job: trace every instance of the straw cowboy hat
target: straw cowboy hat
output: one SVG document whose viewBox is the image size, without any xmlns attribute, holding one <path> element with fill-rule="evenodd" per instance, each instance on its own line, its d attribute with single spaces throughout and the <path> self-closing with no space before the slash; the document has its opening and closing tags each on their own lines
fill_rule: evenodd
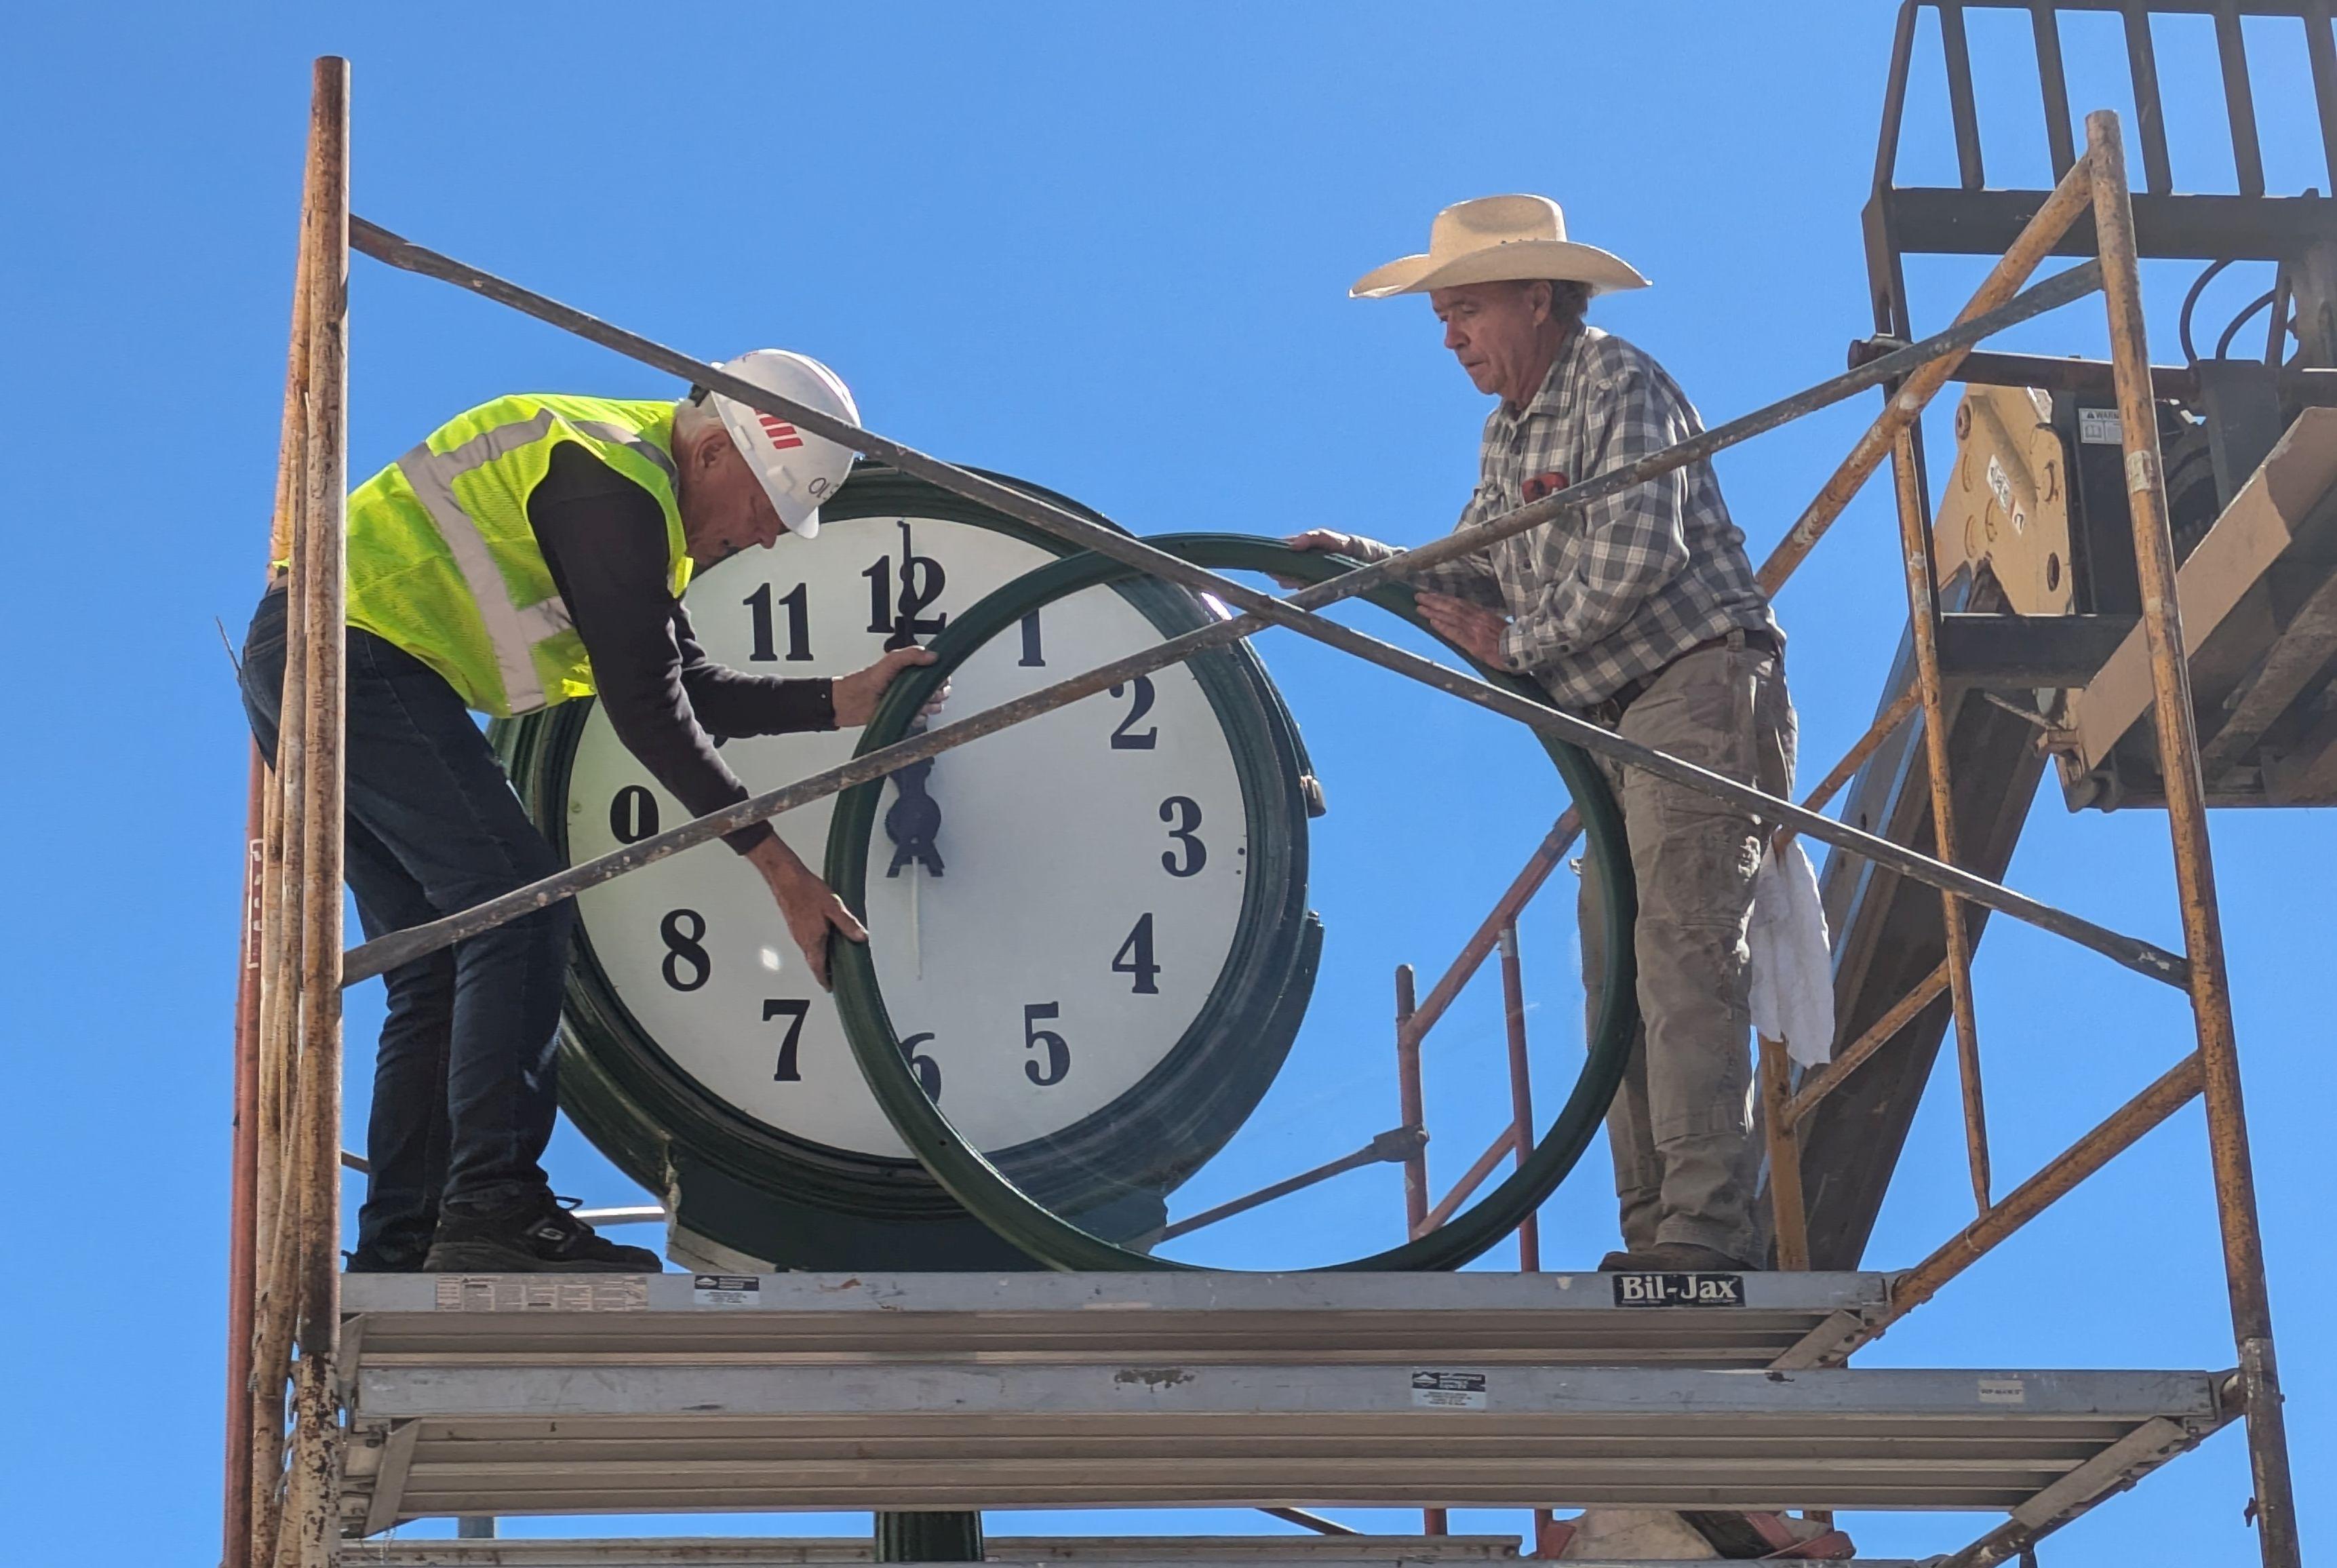
<svg viewBox="0 0 2337 1568">
<path fill-rule="evenodd" d="M 1545 279 L 1577 280 L 1590 284 L 1593 293 L 1647 287 L 1648 281 L 1623 260 L 1602 249 L 1567 240 L 1562 211 L 1556 201 L 1538 195 L 1501 195 L 1468 201 L 1443 209 L 1433 222 L 1429 251 L 1398 259 L 1366 274 L 1350 289 L 1351 298 L 1378 298 L 1489 281 Z"/>
</svg>

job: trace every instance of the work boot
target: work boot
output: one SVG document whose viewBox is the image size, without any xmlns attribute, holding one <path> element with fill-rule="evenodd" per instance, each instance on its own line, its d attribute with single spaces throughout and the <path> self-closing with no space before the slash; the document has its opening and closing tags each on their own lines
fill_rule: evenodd
<svg viewBox="0 0 2337 1568">
<path fill-rule="evenodd" d="M 445 1202 L 424 1269 L 432 1273 L 550 1272 L 662 1273 L 662 1260 L 650 1250 L 611 1243 L 569 1211 L 577 1202 L 540 1189 L 519 1192 L 491 1207 L 477 1207 L 455 1200 Z"/>
<path fill-rule="evenodd" d="M 356 1250 L 345 1254 L 347 1273 L 418 1273 L 425 1271 L 425 1259 L 435 1238 L 435 1225 L 417 1228 L 406 1228 L 361 1241 Z"/>
<path fill-rule="evenodd" d="M 1692 1243 L 1659 1242 L 1643 1250 L 1614 1250 L 1601 1259 L 1599 1271 L 1629 1272 L 1757 1272 L 1756 1266 L 1744 1262 L 1717 1250 Z"/>
</svg>

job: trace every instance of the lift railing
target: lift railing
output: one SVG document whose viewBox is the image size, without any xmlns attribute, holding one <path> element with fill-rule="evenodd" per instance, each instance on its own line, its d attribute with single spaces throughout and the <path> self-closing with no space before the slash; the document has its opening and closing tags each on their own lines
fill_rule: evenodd
<svg viewBox="0 0 2337 1568">
<path fill-rule="evenodd" d="M 237 1080 L 235 1264 L 226 1558 L 230 1568 L 332 1563 L 342 1426 L 337 1289 L 341 987 L 719 835 L 845 789 L 1271 625 L 1284 626 L 1619 762 L 1711 795 L 1780 830 L 1819 839 L 1939 889 L 1952 911 L 1970 902 L 2055 932 L 2189 994 L 2198 1044 L 2192 1054 L 2010 1195 L 1989 1204 L 1975 1054 L 1968 1050 L 1965 1103 L 1980 1218 L 1899 1282 L 1887 1315 L 1829 1325 L 1780 1364 L 1837 1362 L 2192 1097 L 2205 1094 L 2264 1562 L 2294 1568 L 2297 1537 L 2268 1304 L 2142 320 L 2132 208 L 2117 117 L 2089 115 L 2087 144 L 1950 329 L 1748 416 L 1488 522 L 1281 599 L 1208 572 L 1039 500 L 729 377 L 707 365 L 348 216 L 347 66 L 332 58 L 317 63 L 272 562 L 288 562 L 291 624 L 279 766 L 254 780 Z M 346 272 L 351 245 L 394 266 L 445 279 L 868 455 L 1082 546 L 1234 605 L 1237 615 L 746 801 L 454 916 L 340 952 Z M 1872 387 L 1892 387 L 1886 407 L 1761 570 L 1774 593 L 1886 456 L 1894 456 L 1910 604 L 1920 642 L 1937 613 L 1926 542 L 1907 521 L 1921 499 L 1910 456 L 1913 424 L 1971 346 L 1992 332 L 2098 289 L 2105 292 L 2186 952 L 2178 956 L 1955 867 L 1948 832 L 1937 859 L 1732 780 L 1326 620 L 1314 612 L 1376 584 L 1526 530 Z M 1425 1004 L 1401 995 L 1400 1038 L 1417 1039 L 1505 933 L 1564 849 L 1556 830 Z M 1957 1554 L 1957 1563 L 1995 1563 L 2021 1552 L 2077 1508 L 2046 1522 L 2006 1524 Z M 2022 293 L 2030 272 L 2090 212 L 2100 255 Z M 1773 1080 L 1773 1139 L 1855 1063 L 1856 1047 L 1789 1101 Z M 1941 712 L 1937 659 L 1918 660 L 1918 703 L 1935 731 Z M 1970 1044 L 1968 984 L 1951 944 L 1948 975 Z M 1872 750 L 1906 714 L 1886 714 L 1860 745 Z M 1511 1041 L 1521 1043 L 1521 1007 L 1511 964 Z M 1478 1162 L 1497 1164 L 1514 1129 Z M 1424 1171 L 1407 1202 L 1425 1202 Z"/>
</svg>

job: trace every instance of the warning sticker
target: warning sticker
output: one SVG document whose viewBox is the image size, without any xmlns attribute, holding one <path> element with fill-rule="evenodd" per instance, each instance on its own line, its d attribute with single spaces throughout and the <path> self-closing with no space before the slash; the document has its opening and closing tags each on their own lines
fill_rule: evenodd
<svg viewBox="0 0 2337 1568">
<path fill-rule="evenodd" d="M 759 1278 L 752 1276 L 709 1275 L 693 1275 L 693 1300 L 699 1306 L 731 1307 L 754 1307 L 759 1304 Z"/>
<path fill-rule="evenodd" d="M 1431 1370 L 1414 1370 L 1411 1375 L 1413 1404 L 1423 1407 L 1464 1409 L 1483 1409 L 1488 1407 L 1488 1379 L 1485 1373 Z"/>
<path fill-rule="evenodd" d="M 635 1275 L 439 1275 L 435 1281 L 435 1310 L 445 1311 L 498 1312 L 523 1311 L 636 1311 L 647 1309 L 646 1277 Z"/>
<path fill-rule="evenodd" d="M 2121 417 L 2117 409 L 2080 407 L 2078 411 L 2078 434 L 2081 444 L 2122 446 L 2123 433 Z"/>
<path fill-rule="evenodd" d="M 1978 1393 L 1980 1403 L 2025 1405 L 2026 1393 L 2024 1380 L 2017 1377 L 1983 1377 L 1978 1378 Z"/>
</svg>

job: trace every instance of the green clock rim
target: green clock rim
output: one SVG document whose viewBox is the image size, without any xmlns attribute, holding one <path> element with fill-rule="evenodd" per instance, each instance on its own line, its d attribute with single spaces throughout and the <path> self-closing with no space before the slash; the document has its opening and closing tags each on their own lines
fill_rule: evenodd
<svg viewBox="0 0 2337 1568">
<path fill-rule="evenodd" d="M 1575 1088 L 1530 1155 L 1510 1177 L 1437 1230 L 1376 1254 L 1303 1271 L 1423 1271 L 1457 1269 L 1495 1245 L 1540 1204 L 1579 1161 L 1619 1086 L 1638 1024 L 1635 948 L 1636 891 L 1620 810 L 1599 767 L 1579 747 L 1540 735 L 1579 808 L 1590 856 L 1584 873 L 1597 879 L 1599 912 L 1609 931 L 1600 1010 Z M 939 1184 L 996 1233 L 1048 1267 L 1066 1271 L 1232 1271 L 1142 1254 L 1092 1236 L 1030 1196 L 967 1142 L 924 1093 L 900 1046 L 865 945 L 832 942 L 830 975 L 846 1037 L 880 1109 Z M 896 680 L 864 731 L 856 756 L 900 740 L 932 692 L 979 647 L 1033 610 L 1078 591 L 1137 574 L 1137 568 L 1084 553 L 1037 570 L 981 600 L 930 645 L 937 660 Z M 1150 537 L 1147 543 L 1207 568 L 1258 572 L 1314 583 L 1355 569 L 1355 563 L 1258 536 L 1190 533 Z M 829 885 L 856 914 L 865 910 L 865 867 L 882 786 L 882 779 L 840 794 L 832 818 L 826 866 Z M 1358 596 L 1425 631 L 1409 586 L 1390 584 Z M 1545 700 L 1538 687 L 1471 661 L 1482 678 L 1520 694 Z"/>
<path fill-rule="evenodd" d="M 560 1073 L 562 1109 L 599 1151 L 650 1191 L 664 1191 L 677 1150 L 745 1183 L 833 1213 L 886 1220 L 946 1220 L 964 1211 L 917 1160 L 841 1149 L 769 1125 L 715 1098 L 662 1049 L 609 981 L 589 931 L 579 929 L 564 987 Z M 578 739 L 595 704 L 588 698 L 491 727 L 490 735 L 532 815 L 562 859 L 568 855 L 567 784 Z M 1310 957 L 1320 936 L 1305 926 L 1305 822 L 1295 789 L 1284 788 L 1296 819 L 1298 848 L 1287 897 L 1279 899 L 1263 934 L 1275 951 L 1251 958 L 1257 979 L 1276 981 L 1262 995 L 1246 997 L 1287 1023 L 1277 1052 L 1262 1052 L 1276 1068 L 1294 1037 L 1315 969 Z M 1057 538 L 883 465 L 861 462 L 825 510 L 834 518 L 904 514 L 977 524 L 1054 552 L 1069 551 Z M 1301 736 L 1277 692 L 1253 655 L 1227 674 L 1254 696 L 1264 730 L 1253 759 L 1237 743 L 1235 761 L 1249 787 L 1312 772 Z M 992 474 L 1110 527 L 1119 527 L 1093 509 L 1023 478 Z M 1214 1138 L 1213 1150 L 1237 1130 L 1239 1120 Z M 1231 691 L 1210 695 L 1219 710 Z"/>
</svg>

